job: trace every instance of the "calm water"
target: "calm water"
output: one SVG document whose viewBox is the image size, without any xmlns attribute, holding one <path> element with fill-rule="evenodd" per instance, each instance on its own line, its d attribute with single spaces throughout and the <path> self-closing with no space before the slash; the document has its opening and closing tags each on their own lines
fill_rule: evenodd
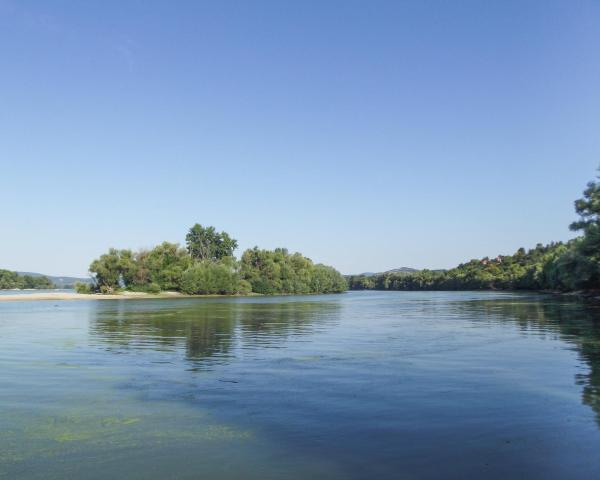
<svg viewBox="0 0 600 480">
<path fill-rule="evenodd" d="M 0 303 L 0 478 L 15 479 L 402 479 L 464 478 L 600 479 L 600 312 L 573 302 L 543 296 L 489 293 L 381 292 L 354 292 L 335 296 L 269 298 Z"/>
</svg>

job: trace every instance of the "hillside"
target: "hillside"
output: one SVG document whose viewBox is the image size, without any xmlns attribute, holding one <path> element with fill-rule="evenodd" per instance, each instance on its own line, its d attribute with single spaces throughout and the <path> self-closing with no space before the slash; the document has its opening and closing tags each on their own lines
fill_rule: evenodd
<svg viewBox="0 0 600 480">
<path fill-rule="evenodd" d="M 34 272 L 17 272 L 18 275 L 25 276 L 25 275 L 33 277 L 46 277 L 58 288 L 63 288 L 72 287 L 76 283 L 90 283 L 93 281 L 89 278 L 85 278 L 64 276 L 54 276 L 46 275 Z"/>
</svg>

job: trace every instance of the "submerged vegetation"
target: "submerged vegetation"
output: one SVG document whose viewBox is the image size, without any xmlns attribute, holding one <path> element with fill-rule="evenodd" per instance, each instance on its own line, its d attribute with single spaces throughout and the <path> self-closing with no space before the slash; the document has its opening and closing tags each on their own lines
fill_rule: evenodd
<svg viewBox="0 0 600 480">
<path fill-rule="evenodd" d="M 600 290 L 600 182 L 590 182 L 584 192 L 583 197 L 575 202 L 575 209 L 580 218 L 569 227 L 574 231 L 581 231 L 582 235 L 565 243 L 559 242 L 546 245 L 539 244 L 534 248 L 527 251 L 522 248 L 512 255 L 501 255 L 495 258 L 475 259 L 448 270 L 422 270 L 415 272 L 389 272 L 371 275 L 348 276 L 349 288 L 355 290 L 454 290 L 509 289 L 570 291 L 581 290 Z"/>
<path fill-rule="evenodd" d="M 238 243 L 225 232 L 218 232 L 212 227 L 206 227 L 196 224 L 189 231 L 186 237 L 186 249 L 174 243 L 164 242 L 150 250 L 139 251 L 111 249 L 92 262 L 89 269 L 95 279 L 91 287 L 77 285 L 78 292 L 98 291 L 105 294 L 121 289 L 153 293 L 164 291 L 176 291 L 188 294 L 246 294 L 253 293 L 268 294 L 335 293 L 347 290 L 347 284 L 343 276 L 332 267 L 317 264 L 298 253 L 290 254 L 286 249 L 262 250 L 257 248 L 246 250 L 239 261 L 232 255 Z"/>
<path fill-rule="evenodd" d="M 0 289 L 50 289 L 55 287 L 51 280 L 45 276 L 22 275 L 16 272 L 0 269 Z"/>
</svg>

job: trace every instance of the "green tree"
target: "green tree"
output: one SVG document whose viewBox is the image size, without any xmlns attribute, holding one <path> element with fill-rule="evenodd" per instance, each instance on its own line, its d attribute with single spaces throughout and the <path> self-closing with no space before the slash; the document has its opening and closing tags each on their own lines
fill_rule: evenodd
<svg viewBox="0 0 600 480">
<path fill-rule="evenodd" d="M 92 293 L 92 287 L 89 283 L 76 282 L 74 286 L 75 289 L 77 293 L 84 294 L 88 294 Z"/>
<path fill-rule="evenodd" d="M 343 276 L 333 268 L 322 265 L 316 265 L 309 259 L 298 253 L 290 254 L 286 249 L 280 248 L 271 251 L 258 249 L 258 246 L 252 249 L 246 250 L 242 256 L 240 270 L 242 278 L 251 284 L 253 292 L 265 294 L 273 294 L 290 293 L 297 294 L 320 293 L 335 293 L 345 291 L 347 287 L 347 283 Z"/>
<path fill-rule="evenodd" d="M 16 273 L 8 270 L 0 270 L 0 289 L 20 289 L 25 287 L 25 283 L 23 278 Z"/>
<path fill-rule="evenodd" d="M 217 261 L 225 257 L 232 257 L 234 251 L 237 247 L 237 241 L 229 236 L 226 232 L 217 232 L 214 227 L 204 227 L 200 224 L 196 224 L 190 228 L 186 238 L 187 251 L 193 259 L 202 261 L 206 260 Z"/>
<path fill-rule="evenodd" d="M 144 258 L 144 262 L 139 265 L 147 272 L 147 280 L 151 283 L 158 285 L 161 290 L 179 290 L 181 286 L 181 282 L 183 274 L 191 265 L 192 261 L 185 249 L 179 247 L 179 245 L 167 242 L 164 242 L 151 250 Z"/>
<path fill-rule="evenodd" d="M 0 289 L 46 289 L 55 288 L 55 286 L 48 277 L 40 275 L 21 275 L 16 272 L 0 269 Z"/>
<path fill-rule="evenodd" d="M 110 248 L 108 253 L 102 255 L 97 259 L 93 261 L 89 268 L 90 273 L 94 276 L 96 287 L 104 291 L 110 291 L 122 286 L 126 286 L 125 281 L 127 277 L 127 268 L 132 254 L 130 250 L 118 250 L 114 248 Z M 125 272 L 125 279 L 123 274 Z"/>
<path fill-rule="evenodd" d="M 245 289 L 245 285 L 240 285 L 240 277 L 238 273 L 232 266 L 225 263 L 204 261 L 205 262 L 197 262 L 185 271 L 182 278 L 181 289 L 184 293 L 191 294 L 234 294 Z"/>
<path fill-rule="evenodd" d="M 585 235 L 590 234 L 594 234 L 600 223 L 600 184 L 593 181 L 588 183 L 587 187 L 583 193 L 583 198 L 579 199 L 575 201 L 575 208 L 576 212 L 581 218 L 570 225 L 570 228 L 575 231 L 583 231 Z"/>
<path fill-rule="evenodd" d="M 581 288 L 598 288 L 600 284 L 600 184 L 596 182 L 589 182 L 583 193 L 583 198 L 575 200 L 575 211 L 581 217 L 570 225 L 571 230 L 583 232 L 583 236 L 575 245 L 577 252 L 570 252 L 568 261 L 563 262 L 578 281 L 574 283 Z"/>
<path fill-rule="evenodd" d="M 22 277 L 24 285 L 23 289 L 24 288 L 29 289 L 51 289 L 56 287 L 49 278 L 45 276 L 41 276 L 23 275 Z"/>
<path fill-rule="evenodd" d="M 213 227 L 205 228 L 197 224 L 190 229 L 186 238 L 187 250 L 176 244 L 164 242 L 150 250 L 137 251 L 111 249 L 92 262 L 89 269 L 95 279 L 94 290 L 108 293 L 118 288 L 155 293 L 161 290 L 172 290 L 192 294 L 230 294 L 255 292 L 266 294 L 289 293 L 326 293 L 341 292 L 347 290 L 347 282 L 341 274 L 331 267 L 316 265 L 309 259 L 298 253 L 291 254 L 281 247 L 272 251 L 255 249 L 245 251 L 239 263 L 232 255 L 238 243 L 225 232 L 217 233 Z"/>
</svg>

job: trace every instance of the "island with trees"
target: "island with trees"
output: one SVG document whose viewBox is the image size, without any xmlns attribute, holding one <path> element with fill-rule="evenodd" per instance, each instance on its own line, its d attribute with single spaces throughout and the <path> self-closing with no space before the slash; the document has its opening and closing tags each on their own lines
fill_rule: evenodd
<svg viewBox="0 0 600 480">
<path fill-rule="evenodd" d="M 225 232 L 217 232 L 215 228 L 196 224 L 187 232 L 185 248 L 173 243 L 165 242 L 149 250 L 111 249 L 91 263 L 89 270 L 93 278 L 93 284 L 77 284 L 78 293 L 91 293 L 96 292 L 108 294 L 124 290 L 156 294 L 165 291 L 179 292 L 190 295 L 284 294 L 340 293 L 347 290 L 347 283 L 344 277 L 332 267 L 314 263 L 299 253 L 289 253 L 287 249 L 263 250 L 256 247 L 245 251 L 239 260 L 233 256 L 238 242 Z"/>
<path fill-rule="evenodd" d="M 528 250 L 521 248 L 512 255 L 500 255 L 494 258 L 475 259 L 448 270 L 420 270 L 413 272 L 387 272 L 371 275 L 356 275 L 347 277 L 350 289 L 355 290 L 491 290 L 495 289 L 510 290 L 546 290 L 566 292 L 580 291 L 595 292 L 600 291 L 600 182 L 589 182 L 582 197 L 575 202 L 575 209 L 580 218 L 570 225 L 571 230 L 581 232 L 581 235 L 567 242 L 557 242 L 546 245 L 538 244 L 535 248 Z"/>
</svg>

